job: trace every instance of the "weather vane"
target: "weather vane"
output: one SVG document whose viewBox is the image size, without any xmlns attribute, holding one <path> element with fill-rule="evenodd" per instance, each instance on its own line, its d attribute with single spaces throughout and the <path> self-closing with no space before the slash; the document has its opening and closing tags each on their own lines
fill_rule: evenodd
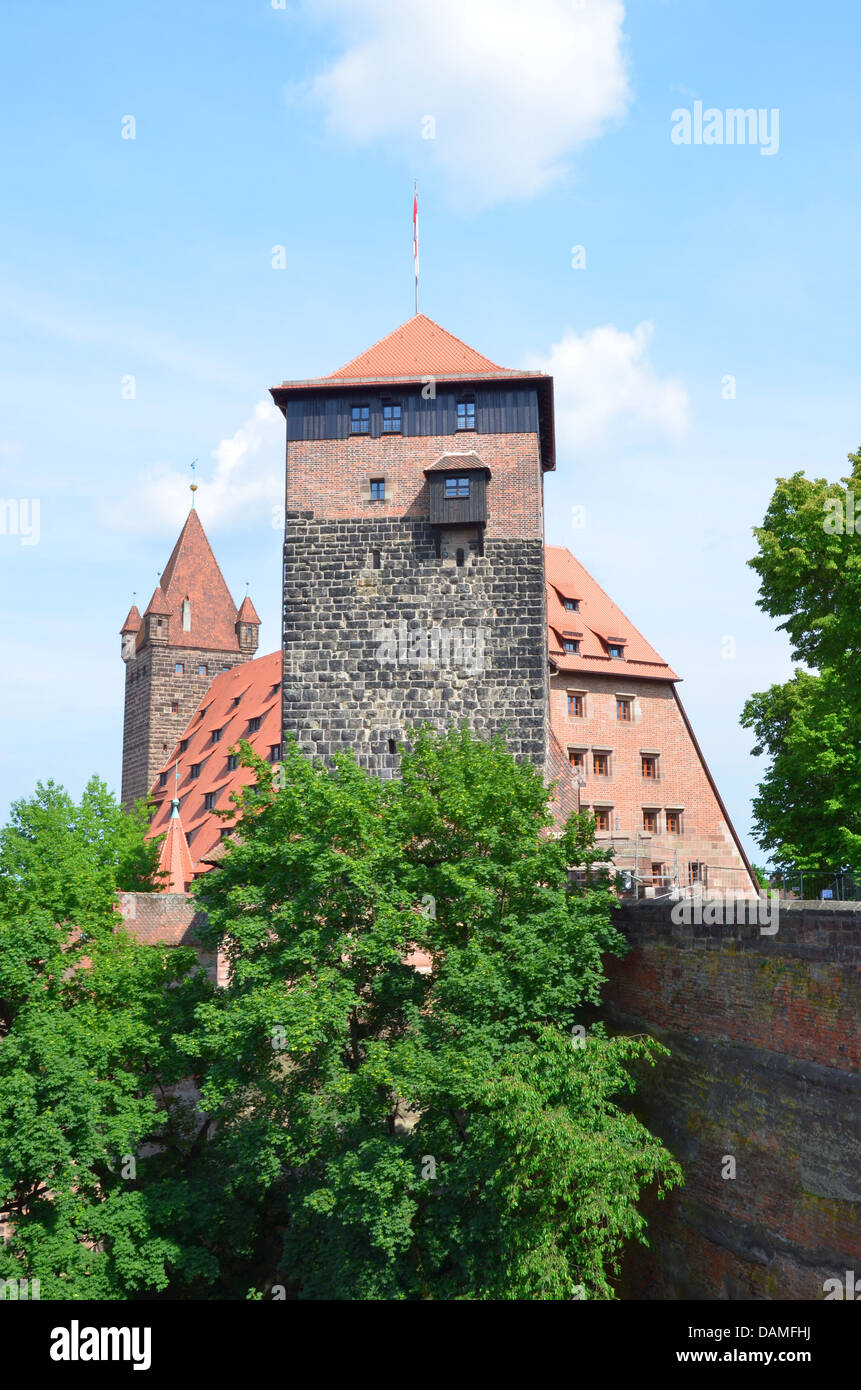
<svg viewBox="0 0 861 1390">
<path fill-rule="evenodd" d="M 198 489 L 198 486 L 194 480 L 194 471 L 198 458 L 192 461 L 190 467 L 192 471 L 192 481 L 190 485 L 190 490 L 192 494 L 192 506 L 194 509 L 195 503 L 195 499 L 194 495 Z"/>
</svg>

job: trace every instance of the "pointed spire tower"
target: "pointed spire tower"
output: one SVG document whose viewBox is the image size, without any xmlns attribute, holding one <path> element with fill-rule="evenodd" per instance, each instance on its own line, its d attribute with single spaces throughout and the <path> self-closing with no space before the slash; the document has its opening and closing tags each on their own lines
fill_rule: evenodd
<svg viewBox="0 0 861 1390">
<path fill-rule="evenodd" d="M 216 675 L 252 658 L 257 648 L 260 620 L 248 596 L 237 609 L 205 533 L 197 511 L 193 505 L 142 617 L 134 605 L 122 628 L 122 654 L 126 669 L 122 799 L 127 806 L 150 793 L 157 775 Z"/>
<path fill-rule="evenodd" d="M 161 880 L 161 891 L 175 893 L 187 892 L 194 875 L 192 859 L 180 816 L 180 802 L 175 797 L 172 802 L 172 810 L 164 842 L 161 847 L 159 858 L 159 870 L 164 876 Z"/>
</svg>

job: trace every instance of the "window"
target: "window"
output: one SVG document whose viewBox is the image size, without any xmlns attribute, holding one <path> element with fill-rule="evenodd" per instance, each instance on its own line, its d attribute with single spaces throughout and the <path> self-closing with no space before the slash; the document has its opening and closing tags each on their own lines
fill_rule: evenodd
<svg viewBox="0 0 861 1390">
<path fill-rule="evenodd" d="M 177 714 L 179 711 L 179 706 L 178 701 L 171 701 L 170 712 L 173 714 Z"/>
<path fill-rule="evenodd" d="M 624 659 L 624 651 L 622 646 L 617 644 L 608 644 L 608 652 L 610 657 L 614 659 Z"/>
<path fill-rule="evenodd" d="M 658 834 L 658 812 L 655 810 L 643 810 L 643 832 L 650 834 Z"/>
<path fill-rule="evenodd" d="M 232 827 L 222 827 L 220 831 L 220 840 L 225 841 L 232 833 Z"/>
<path fill-rule="evenodd" d="M 607 808 L 598 808 L 597 806 L 594 810 L 597 831 L 606 833 L 610 831 L 610 810 Z"/>
<path fill-rule="evenodd" d="M 475 402 L 472 400 L 462 400 L 457 403 L 457 430 L 475 430 Z"/>
<path fill-rule="evenodd" d="M 394 738 L 388 738 L 388 751 L 390 755 L 395 755 L 397 750 L 396 746 L 396 742 Z"/>
<path fill-rule="evenodd" d="M 167 783 L 167 772 L 161 772 L 159 779 L 159 787 L 165 787 Z"/>
<path fill-rule="evenodd" d="M 270 763 L 275 763 L 279 761 L 281 757 L 281 744 L 270 745 L 269 754 L 269 759 Z"/>
<path fill-rule="evenodd" d="M 625 697 L 617 697 L 616 706 L 617 704 L 617 720 L 625 722 L 631 722 L 633 715 L 633 699 Z"/>
<path fill-rule="evenodd" d="M 700 884 L 706 888 L 708 884 L 708 867 L 705 863 L 693 862 L 688 864 L 688 882 L 690 886 Z"/>
<path fill-rule="evenodd" d="M 201 763 L 191 764 L 190 771 L 190 779 L 196 779 L 200 776 Z"/>
<path fill-rule="evenodd" d="M 371 494 L 371 500 L 385 500 L 385 479 L 371 479 L 370 484 Z"/>
<path fill-rule="evenodd" d="M 220 669 L 220 673 L 223 674 L 227 672 L 230 668 L 226 666 L 222 666 Z"/>
<path fill-rule="evenodd" d="M 605 777 L 609 775 L 609 754 L 605 752 L 597 753 L 593 753 L 593 772 L 595 776 L 603 776 Z"/>
<path fill-rule="evenodd" d="M 207 666 L 204 664 L 200 664 L 198 667 L 198 674 L 205 676 L 207 673 Z"/>
<path fill-rule="evenodd" d="M 392 433 L 401 432 L 401 405 L 397 403 L 383 405 L 383 433 Z"/>
<path fill-rule="evenodd" d="M 580 770 L 585 772 L 585 750 L 569 748 L 568 752 L 569 756 L 569 763 L 574 770 Z"/>
<path fill-rule="evenodd" d="M 219 728 L 212 731 L 211 740 L 214 744 L 221 740 L 223 729 Z"/>
<path fill-rule="evenodd" d="M 374 549 L 372 552 L 372 568 L 378 571 L 381 567 L 381 553 L 379 549 Z"/>
<path fill-rule="evenodd" d="M 369 431 L 369 406 L 365 405 L 357 405 L 351 407 L 351 434 L 367 434 Z"/>
<path fill-rule="evenodd" d="M 564 598 L 563 603 L 564 607 L 567 611 L 578 612 L 580 601 L 575 599 L 568 598 Z"/>
<path fill-rule="evenodd" d="M 238 706 L 241 700 L 241 696 L 235 696 L 233 699 L 233 706 L 234 708 Z"/>
<path fill-rule="evenodd" d="M 262 717 L 258 716 L 257 717 L 251 718 L 248 723 L 249 732 L 255 732 L 259 731 Z"/>
<path fill-rule="evenodd" d="M 566 654 L 579 654 L 580 645 L 579 640 L 565 638 L 563 641 L 563 649 Z"/>
<path fill-rule="evenodd" d="M 180 741 L 179 750 L 181 753 L 186 751 L 188 746 L 188 739 L 184 739 Z"/>
<path fill-rule="evenodd" d="M 656 780 L 658 775 L 658 761 L 657 756 L 656 755 L 641 755 L 641 768 L 642 776 L 647 779 Z"/>
<path fill-rule="evenodd" d="M 677 810 L 667 810 L 665 815 L 666 821 L 666 830 L 668 834 L 681 834 L 681 812 Z"/>
<path fill-rule="evenodd" d="M 213 811 L 215 804 L 216 796 L 216 792 L 209 792 L 204 794 L 204 810 L 209 811 Z"/>
<path fill-rule="evenodd" d="M 584 717 L 585 703 L 585 699 L 584 695 L 568 691 L 567 698 L 568 716 L 580 718 Z"/>
<path fill-rule="evenodd" d="M 174 669 L 175 674 L 184 674 L 184 663 L 176 663 Z"/>
<path fill-rule="evenodd" d="M 236 770 L 238 765 L 238 755 L 234 754 L 229 754 L 227 758 L 227 771 L 232 772 Z"/>
<path fill-rule="evenodd" d="M 655 887 L 663 887 L 665 878 L 664 863 L 652 862 L 651 869 L 652 885 Z"/>
<path fill-rule="evenodd" d="M 463 567 L 465 562 L 465 551 L 461 548 L 456 549 L 456 567 Z"/>
<path fill-rule="evenodd" d="M 445 477 L 444 494 L 445 498 L 469 498 L 470 494 L 470 479 L 467 477 L 458 477 Z"/>
</svg>

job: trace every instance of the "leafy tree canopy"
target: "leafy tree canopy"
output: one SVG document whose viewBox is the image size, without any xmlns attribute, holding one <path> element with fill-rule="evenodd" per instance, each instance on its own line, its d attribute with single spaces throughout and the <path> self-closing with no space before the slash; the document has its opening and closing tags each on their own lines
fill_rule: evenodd
<svg viewBox="0 0 861 1390">
<path fill-rule="evenodd" d="M 849 454 L 851 472 L 837 484 L 808 479 L 800 472 L 778 481 L 762 527 L 755 530 L 760 553 L 749 562 L 760 578 L 759 604 L 789 635 L 794 659 L 804 664 L 788 682 L 751 696 L 743 710 L 740 723 L 755 734 L 754 755 L 767 754 L 770 762 L 754 803 L 754 834 L 778 865 L 838 869 L 861 866 L 861 636 L 857 616 L 861 608 L 861 452 Z"/>
<path fill-rule="evenodd" d="M 246 793 L 240 841 L 196 890 L 210 920 L 208 945 L 227 952 L 232 985 L 197 1011 L 201 1028 L 192 1040 L 207 1110 L 219 1116 L 219 1146 L 231 1156 L 230 1201 L 278 1189 L 285 1235 L 280 1275 L 304 1298 L 530 1298 L 613 1297 L 611 1280 L 624 1239 L 645 1233 L 636 1202 L 644 1185 L 671 1186 L 680 1174 L 667 1152 L 617 1101 L 632 1086 L 627 1063 L 662 1051 L 648 1039 L 607 1038 L 598 1026 L 572 1036 L 585 1007 L 599 1000 L 603 952 L 623 949 L 610 917 L 611 893 L 598 878 L 590 818 L 573 818 L 559 838 L 549 833 L 548 792 L 532 766 L 517 764 L 500 742 L 482 742 L 461 729 L 442 736 L 420 731 L 396 781 L 381 783 L 343 756 L 332 771 L 313 766 L 288 744 L 283 790 L 273 795 L 270 767 L 254 758 L 257 785 Z M 568 883 L 569 864 L 593 866 L 594 881 L 578 892 Z M 431 967 L 421 974 L 404 957 L 423 952 Z"/>
</svg>

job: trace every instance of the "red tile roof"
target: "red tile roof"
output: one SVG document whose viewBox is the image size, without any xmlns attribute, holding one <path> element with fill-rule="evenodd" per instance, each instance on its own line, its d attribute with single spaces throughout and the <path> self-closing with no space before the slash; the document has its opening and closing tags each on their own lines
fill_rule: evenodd
<svg viewBox="0 0 861 1390">
<path fill-rule="evenodd" d="M 181 813 L 195 874 L 206 871 L 208 864 L 204 862 L 220 841 L 222 828 L 234 824 L 234 819 L 224 821 L 205 808 L 206 794 L 215 793 L 214 810 L 231 809 L 230 795 L 254 780 L 250 770 L 241 766 L 229 772 L 227 760 L 231 749 L 241 738 L 246 738 L 259 756 L 268 759 L 271 747 L 281 743 L 281 700 L 272 688 L 281 682 L 281 652 L 276 652 L 233 668 L 215 677 L 182 736 L 188 747 L 181 753 L 178 744 L 162 768 L 166 776 L 165 788 L 156 783 L 152 793 L 159 806 L 149 831 L 150 837 L 168 830 L 175 784 L 175 771 L 178 766 Z M 247 722 L 260 714 L 261 728 L 250 734 Z M 191 778 L 191 766 L 200 764 L 200 776 Z M 212 734 L 221 729 L 220 738 L 213 743 Z"/>
<path fill-rule="evenodd" d="M 121 629 L 121 634 L 128 632 L 137 632 L 141 625 L 141 617 L 136 605 L 133 604 L 129 612 Z"/>
<path fill-rule="evenodd" d="M 417 314 L 335 372 L 319 378 L 285 381 L 269 390 L 275 402 L 286 416 L 290 397 L 351 387 L 391 386 L 395 384 L 422 384 L 432 376 L 438 383 L 453 382 L 463 384 L 486 380 L 528 384 L 536 388 L 539 406 L 539 427 L 543 468 L 555 469 L 555 444 L 553 402 L 553 378 L 544 373 L 500 367 L 453 335 L 424 314 Z"/>
<path fill-rule="evenodd" d="M 260 619 L 249 596 L 247 594 L 241 604 L 237 617 L 237 622 L 243 622 L 251 624 L 260 624 Z"/>
<path fill-rule="evenodd" d="M 498 373 L 506 371 L 444 329 L 424 314 L 417 314 L 341 368 L 329 375 L 329 379 L 350 380 L 366 380 L 370 378 L 400 378 L 404 376 L 488 373 Z"/>
<path fill-rule="evenodd" d="M 675 681 L 680 678 L 630 622 L 593 578 L 567 549 L 545 545 L 548 636 L 550 659 L 556 668 L 564 673 L 609 671 L 635 676 Z M 579 641 L 579 654 L 566 654 L 562 644 L 564 635 Z M 608 644 L 623 644 L 624 660 L 609 656 Z M 579 600 L 579 610 L 574 612 L 564 609 L 564 598 Z"/>
<path fill-rule="evenodd" d="M 168 876 L 161 880 L 161 891 L 176 893 L 186 892 L 191 884 L 194 874 L 191 856 L 180 816 L 178 801 L 173 801 L 166 837 L 160 849 L 159 869 Z"/>
<path fill-rule="evenodd" d="M 170 612 L 165 595 L 160 584 L 157 584 L 151 599 L 145 611 L 144 616 L 152 615 L 163 616 L 161 615 L 169 616 Z"/>
<path fill-rule="evenodd" d="M 237 610 L 204 531 L 196 509 L 191 509 L 161 577 L 161 586 L 171 619 L 170 646 L 177 647 L 237 651 L 239 646 L 236 630 Z M 189 598 L 191 623 L 190 630 L 182 630 L 182 606 L 185 598 Z"/>
</svg>

